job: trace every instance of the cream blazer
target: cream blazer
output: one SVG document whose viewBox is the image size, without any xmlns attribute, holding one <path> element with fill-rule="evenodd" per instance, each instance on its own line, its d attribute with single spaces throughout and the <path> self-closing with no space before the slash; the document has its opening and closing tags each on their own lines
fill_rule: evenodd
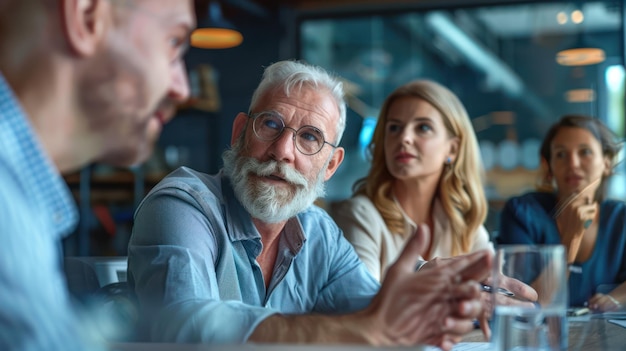
<svg viewBox="0 0 626 351">
<path fill-rule="evenodd" d="M 402 250 L 406 241 L 417 229 L 417 225 L 403 212 L 404 222 L 404 230 L 400 235 L 390 232 L 378 210 L 368 197 L 364 195 L 359 195 L 332 205 L 331 214 L 338 225 L 343 231 L 345 236 L 351 243 L 371 274 L 381 282 L 387 269 L 396 259 Z M 431 257 L 451 257 L 452 243 L 449 222 L 439 200 L 435 199 L 433 212 L 434 232 L 432 236 Z M 478 229 L 471 247 L 470 252 L 486 249 L 494 251 L 493 245 L 489 240 L 489 235 L 482 224 Z"/>
</svg>

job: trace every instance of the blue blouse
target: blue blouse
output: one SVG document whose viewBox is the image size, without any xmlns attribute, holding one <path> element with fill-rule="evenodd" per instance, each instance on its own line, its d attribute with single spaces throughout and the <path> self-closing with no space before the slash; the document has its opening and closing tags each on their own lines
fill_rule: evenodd
<svg viewBox="0 0 626 351">
<path fill-rule="evenodd" d="M 571 272 L 569 279 L 569 292 L 570 306 L 581 306 L 596 293 L 607 293 L 626 280 L 626 229 L 625 220 L 626 204 L 620 201 L 606 200 L 601 203 L 600 210 L 600 220 L 596 242 L 591 257 L 585 262 L 574 262 L 582 268 L 582 272 Z M 501 212 L 500 231 L 496 240 L 498 244 L 560 244 L 561 240 L 556 222 L 552 216 L 557 203 L 556 194 L 539 192 L 534 192 L 509 199 Z"/>
</svg>

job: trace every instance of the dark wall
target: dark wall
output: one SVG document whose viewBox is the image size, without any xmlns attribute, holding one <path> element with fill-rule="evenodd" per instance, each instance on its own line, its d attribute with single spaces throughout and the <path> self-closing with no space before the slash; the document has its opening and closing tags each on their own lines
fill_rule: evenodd
<svg viewBox="0 0 626 351">
<path fill-rule="evenodd" d="M 191 109 L 181 110 L 175 119 L 164 130 L 158 145 L 164 150 L 171 145 L 182 147 L 188 155 L 186 165 L 204 172 L 215 173 L 221 166 L 221 153 L 230 143 L 232 122 L 238 113 L 247 111 L 251 96 L 262 75 L 264 67 L 285 57 L 281 57 L 281 39 L 285 35 L 279 20 L 261 19 L 249 16 L 231 20 L 242 33 L 244 37 L 243 43 L 236 48 L 214 50 L 191 48 L 185 58 L 189 70 L 201 64 L 210 64 L 217 74 L 221 107 L 217 113 Z"/>
</svg>

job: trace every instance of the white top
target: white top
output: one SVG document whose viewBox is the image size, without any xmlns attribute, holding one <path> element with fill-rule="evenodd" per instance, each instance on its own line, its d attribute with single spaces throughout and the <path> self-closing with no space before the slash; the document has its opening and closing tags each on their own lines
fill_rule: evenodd
<svg viewBox="0 0 626 351">
<path fill-rule="evenodd" d="M 396 259 L 403 248 L 406 241 L 417 230 L 417 225 L 402 211 L 404 219 L 404 231 L 400 234 L 392 233 L 387 227 L 382 216 L 368 197 L 364 195 L 358 195 L 333 205 L 332 216 L 343 231 L 345 236 L 351 243 L 371 274 L 380 281 L 384 278 L 385 271 Z M 433 210 L 434 230 L 431 247 L 431 257 L 439 257 L 446 258 L 452 256 L 452 236 L 448 218 L 441 205 L 440 201 L 436 198 Z M 493 245 L 489 240 L 489 235 L 482 224 L 478 229 L 471 246 L 470 253 L 486 249 L 494 250 Z"/>
</svg>

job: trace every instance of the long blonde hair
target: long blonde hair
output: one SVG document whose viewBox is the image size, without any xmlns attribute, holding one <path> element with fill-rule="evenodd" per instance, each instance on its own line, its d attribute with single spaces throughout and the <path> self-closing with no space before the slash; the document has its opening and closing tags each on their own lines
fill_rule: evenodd
<svg viewBox="0 0 626 351">
<path fill-rule="evenodd" d="M 437 195 L 449 220 L 452 231 L 452 255 L 464 254 L 470 251 L 476 231 L 483 223 L 487 214 L 487 203 L 483 188 L 484 173 L 477 141 L 472 125 L 466 110 L 456 95 L 444 86 L 430 80 L 414 80 L 399 87 L 387 97 L 382 107 L 369 149 L 372 159 L 372 164 L 368 175 L 355 183 L 355 193 L 368 196 L 380 212 L 389 230 L 394 233 L 402 233 L 404 227 L 402 212 L 392 197 L 391 188 L 394 178 L 390 173 L 385 163 L 384 143 L 388 110 L 396 99 L 404 97 L 419 98 L 429 103 L 441 113 L 444 124 L 450 136 L 458 138 L 459 142 L 458 154 L 454 163 L 446 166 L 439 181 Z"/>
</svg>

